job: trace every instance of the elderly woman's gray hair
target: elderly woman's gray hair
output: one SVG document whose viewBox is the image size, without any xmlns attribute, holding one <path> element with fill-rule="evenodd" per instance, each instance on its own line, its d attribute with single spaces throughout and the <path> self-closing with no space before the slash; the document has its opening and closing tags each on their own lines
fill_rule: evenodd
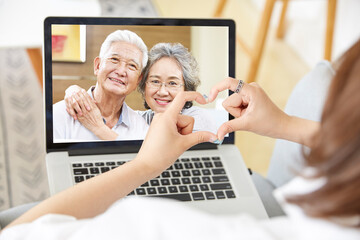
<svg viewBox="0 0 360 240">
<path fill-rule="evenodd" d="M 99 55 L 100 58 L 104 58 L 106 53 L 110 48 L 112 43 L 115 42 L 121 41 L 129 43 L 134 45 L 137 46 L 142 53 L 143 56 L 141 64 L 142 64 L 142 69 L 144 69 L 147 64 L 148 58 L 148 54 L 147 47 L 141 38 L 135 33 L 131 31 L 127 30 L 116 30 L 108 35 L 102 44 Z"/>
<path fill-rule="evenodd" d="M 182 71 L 182 75 L 184 80 L 185 91 L 195 91 L 200 84 L 199 74 L 199 70 L 198 65 L 196 60 L 188 50 L 182 44 L 178 43 L 158 43 L 152 47 L 149 53 L 149 60 L 147 65 L 143 72 L 143 76 L 139 84 L 138 89 L 140 93 L 144 96 L 146 84 L 151 67 L 159 60 L 164 57 L 168 57 L 176 60 L 180 67 Z M 192 106 L 191 102 L 188 102 L 185 108 L 188 108 Z M 145 101 L 145 107 L 149 108 L 146 103 Z"/>
</svg>

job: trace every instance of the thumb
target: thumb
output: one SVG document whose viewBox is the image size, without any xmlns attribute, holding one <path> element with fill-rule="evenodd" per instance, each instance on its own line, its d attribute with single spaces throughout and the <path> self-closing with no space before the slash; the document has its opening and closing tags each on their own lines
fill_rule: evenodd
<svg viewBox="0 0 360 240">
<path fill-rule="evenodd" d="M 187 148 L 187 149 L 197 144 L 205 142 L 215 142 L 213 141 L 217 140 L 217 136 L 214 134 L 210 132 L 206 131 L 197 131 L 199 132 L 194 132 L 183 136 L 185 139 L 184 143 Z"/>
<path fill-rule="evenodd" d="M 233 119 L 222 124 L 219 128 L 217 134 L 217 136 L 219 140 L 223 140 L 226 134 L 233 132 L 237 130 L 241 130 L 243 128 L 243 124 L 241 120 L 241 118 L 235 118 L 237 119 Z"/>
</svg>

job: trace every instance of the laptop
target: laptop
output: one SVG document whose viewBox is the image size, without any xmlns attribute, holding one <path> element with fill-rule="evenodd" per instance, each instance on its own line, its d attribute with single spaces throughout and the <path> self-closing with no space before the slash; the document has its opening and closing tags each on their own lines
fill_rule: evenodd
<svg viewBox="0 0 360 240">
<path fill-rule="evenodd" d="M 104 18 L 82 17 L 48 17 L 44 22 L 44 84 L 46 135 L 46 163 L 51 195 L 55 194 L 78 183 L 122 165 L 134 158 L 139 150 L 143 139 L 130 139 L 111 141 L 80 139 L 57 139 L 54 134 L 54 118 L 53 105 L 63 99 L 65 89 L 74 83 L 87 90 L 96 84 L 96 78 L 93 73 L 93 60 L 99 53 L 100 47 L 107 35 L 116 30 L 130 30 L 142 38 L 149 50 L 156 44 L 161 42 L 180 43 L 188 49 L 198 62 L 201 83 L 197 90 L 202 93 L 209 93 L 212 86 L 226 77 L 235 75 L 235 24 L 233 20 L 219 19 L 178 19 L 156 18 Z M 215 214 L 232 214 L 242 212 L 248 213 L 258 218 L 267 218 L 266 212 L 238 149 L 234 144 L 234 133 L 229 133 L 221 145 L 203 143 L 195 146 L 180 156 L 173 165 L 159 176 L 141 185 L 127 196 L 160 197 L 174 199 L 190 206 Z M 233 92 L 224 90 L 212 104 L 195 106 L 203 109 L 216 127 L 233 118 L 222 108 L 222 101 Z M 132 110 L 144 111 L 142 95 L 135 90 L 124 100 Z"/>
</svg>

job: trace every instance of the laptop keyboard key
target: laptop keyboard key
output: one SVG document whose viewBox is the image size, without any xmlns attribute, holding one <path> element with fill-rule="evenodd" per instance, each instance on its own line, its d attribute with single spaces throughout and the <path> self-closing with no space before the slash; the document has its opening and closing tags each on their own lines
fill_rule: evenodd
<svg viewBox="0 0 360 240">
<path fill-rule="evenodd" d="M 90 173 L 93 174 L 99 174 L 100 172 L 99 173 L 99 168 L 90 168 Z"/>
<path fill-rule="evenodd" d="M 177 193 L 178 191 L 177 187 L 175 186 L 169 186 L 168 188 L 170 193 Z"/>
<path fill-rule="evenodd" d="M 195 162 L 194 164 L 195 168 L 203 168 L 203 164 L 200 162 Z"/>
<path fill-rule="evenodd" d="M 83 176 L 75 176 L 75 182 L 77 183 L 81 182 L 85 180 Z"/>
<path fill-rule="evenodd" d="M 111 169 L 108 167 L 101 167 L 101 173 L 103 173 L 108 171 Z"/>
<path fill-rule="evenodd" d="M 203 193 L 199 192 L 201 193 L 192 193 L 192 196 L 195 201 L 201 200 L 205 200 Z"/>
<path fill-rule="evenodd" d="M 170 173 L 167 171 L 164 172 L 160 175 L 164 178 L 166 178 L 170 177 Z"/>
<path fill-rule="evenodd" d="M 145 195 L 146 193 L 145 189 L 143 188 L 137 188 L 136 190 L 136 194 L 139 195 Z"/>
<path fill-rule="evenodd" d="M 221 168 L 217 169 L 212 169 L 213 174 L 216 175 L 225 175 L 226 174 L 225 169 Z"/>
<path fill-rule="evenodd" d="M 183 184 L 191 184 L 190 178 L 183 178 L 181 179 L 182 183 Z"/>
<path fill-rule="evenodd" d="M 189 190 L 187 186 L 179 186 L 180 193 L 181 192 L 189 192 Z"/>
<path fill-rule="evenodd" d="M 164 186 L 165 185 L 170 185 L 170 183 L 169 179 L 162 179 L 160 180 L 162 185 Z"/>
<path fill-rule="evenodd" d="M 93 163 L 84 163 L 84 167 L 92 167 L 93 165 Z"/>
<path fill-rule="evenodd" d="M 192 170 L 192 175 L 195 176 L 200 176 L 201 174 L 199 170 Z"/>
<path fill-rule="evenodd" d="M 211 173 L 209 169 L 202 169 L 203 176 L 204 175 L 211 175 Z"/>
<path fill-rule="evenodd" d="M 225 196 L 223 191 L 217 191 L 215 192 L 217 199 L 225 199 Z"/>
<path fill-rule="evenodd" d="M 156 179 L 152 179 L 154 180 L 150 180 L 151 187 L 152 186 L 160 186 L 160 182 Z"/>
<path fill-rule="evenodd" d="M 214 200 L 215 198 L 215 196 L 213 192 L 205 192 L 206 199 L 209 200 Z"/>
<path fill-rule="evenodd" d="M 173 178 L 175 179 L 171 179 L 171 183 L 174 185 L 180 185 L 181 183 L 179 178 Z"/>
<path fill-rule="evenodd" d="M 200 187 L 201 191 L 208 191 L 209 189 L 208 185 L 206 184 L 201 184 Z"/>
<path fill-rule="evenodd" d="M 207 168 L 213 168 L 214 167 L 212 163 L 213 162 L 204 162 L 204 166 Z"/>
<path fill-rule="evenodd" d="M 166 187 L 158 187 L 157 189 L 159 194 L 165 194 L 169 192 L 167 190 Z"/>
<path fill-rule="evenodd" d="M 229 180 L 227 176 L 214 176 L 212 177 L 213 181 L 214 182 L 229 182 Z"/>
<path fill-rule="evenodd" d="M 179 171 L 172 171 L 171 173 L 172 177 L 180 177 L 181 176 Z"/>
<path fill-rule="evenodd" d="M 204 183 L 211 183 L 211 181 L 210 177 L 204 176 L 206 177 L 202 177 L 203 184 Z"/>
<path fill-rule="evenodd" d="M 175 163 L 174 165 L 175 169 L 178 169 L 179 170 L 184 168 L 182 163 Z"/>
<path fill-rule="evenodd" d="M 191 192 L 195 192 L 199 191 L 199 189 L 197 185 L 190 185 L 190 188 Z"/>
<path fill-rule="evenodd" d="M 157 193 L 155 188 L 151 187 L 146 189 L 148 194 L 151 195 L 153 195 Z"/>
<path fill-rule="evenodd" d="M 198 177 L 193 177 L 192 179 L 192 183 L 196 184 L 201 183 L 201 179 Z"/>
<path fill-rule="evenodd" d="M 222 168 L 220 167 L 224 167 L 223 166 L 222 162 L 218 161 L 214 161 L 214 162 L 215 167 Z"/>
<path fill-rule="evenodd" d="M 182 176 L 186 177 L 191 176 L 191 174 L 189 170 L 183 170 L 182 172 L 181 170 Z"/>
<path fill-rule="evenodd" d="M 230 183 L 219 183 L 215 184 L 210 184 L 211 191 L 212 190 L 224 190 L 231 189 L 231 187 Z"/>
<path fill-rule="evenodd" d="M 95 166 L 104 166 L 106 165 L 102 162 L 99 162 L 95 163 Z"/>
<path fill-rule="evenodd" d="M 190 201 L 192 200 L 190 194 L 188 193 L 183 193 L 179 194 L 171 194 L 161 195 L 161 197 L 173 199 L 181 201 Z"/>
<path fill-rule="evenodd" d="M 140 186 L 142 187 L 148 187 L 149 186 L 149 182 L 145 182 L 145 183 Z"/>
<path fill-rule="evenodd" d="M 74 170 L 73 168 L 74 175 L 82 175 L 89 174 L 88 169 L 86 168 L 75 168 Z"/>
<path fill-rule="evenodd" d="M 194 168 L 192 163 L 191 162 L 188 162 L 184 163 L 185 168 L 188 169 L 193 169 Z"/>
<path fill-rule="evenodd" d="M 226 191 L 225 191 L 227 198 L 236 198 L 234 191 L 230 190 Z"/>
<path fill-rule="evenodd" d="M 73 166 L 71 167 L 77 168 L 82 167 L 82 164 L 80 163 L 75 163 L 71 165 Z"/>
</svg>

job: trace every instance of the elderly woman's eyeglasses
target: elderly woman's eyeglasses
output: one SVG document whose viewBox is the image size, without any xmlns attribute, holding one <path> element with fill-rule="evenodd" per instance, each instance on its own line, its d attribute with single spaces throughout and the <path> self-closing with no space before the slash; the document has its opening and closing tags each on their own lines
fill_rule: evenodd
<svg viewBox="0 0 360 240">
<path fill-rule="evenodd" d="M 169 90 L 177 90 L 181 87 L 185 85 L 173 80 L 165 82 L 162 82 L 158 80 L 149 80 L 146 82 L 148 85 L 148 86 L 154 89 L 158 89 L 165 85 L 165 88 Z"/>
</svg>

